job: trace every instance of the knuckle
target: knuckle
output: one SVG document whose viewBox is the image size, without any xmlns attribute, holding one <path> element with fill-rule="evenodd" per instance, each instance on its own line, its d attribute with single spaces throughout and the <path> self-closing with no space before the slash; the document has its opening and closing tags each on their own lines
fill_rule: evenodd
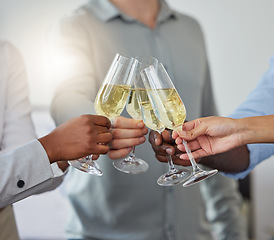
<svg viewBox="0 0 274 240">
<path fill-rule="evenodd" d="M 107 133 L 107 141 L 110 142 L 112 141 L 113 137 L 111 133 Z"/>
<path fill-rule="evenodd" d="M 121 117 L 117 117 L 114 121 L 114 125 L 117 129 L 120 125 L 121 121 Z"/>
<path fill-rule="evenodd" d="M 90 118 L 90 116 L 86 114 L 84 114 L 79 117 L 81 118 L 83 122 L 88 122 Z"/>
<path fill-rule="evenodd" d="M 112 135 L 113 139 L 118 138 L 119 138 L 121 134 L 120 133 L 120 132 L 114 129 L 113 129 L 111 133 L 112 133 Z"/>
</svg>

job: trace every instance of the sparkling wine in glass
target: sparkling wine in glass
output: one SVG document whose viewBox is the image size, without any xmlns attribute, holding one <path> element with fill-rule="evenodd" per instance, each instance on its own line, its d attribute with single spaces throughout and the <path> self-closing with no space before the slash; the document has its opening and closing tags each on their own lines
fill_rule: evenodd
<svg viewBox="0 0 274 240">
<path fill-rule="evenodd" d="M 124 108 L 129 94 L 131 82 L 133 79 L 136 73 L 138 62 L 136 59 L 131 58 L 127 58 L 118 54 L 116 54 L 114 58 L 106 76 L 103 83 L 100 88 L 97 94 L 95 102 L 95 109 L 97 114 L 105 116 L 112 120 L 121 114 Z M 78 169 L 87 173 L 99 176 L 104 175 L 98 164 L 92 159 L 92 155 L 90 155 L 73 161 L 69 161 L 69 164 Z"/>
<path fill-rule="evenodd" d="M 135 87 L 139 104 L 141 109 L 143 120 L 147 127 L 151 129 L 156 131 L 161 134 L 165 130 L 165 126 L 160 120 L 156 113 L 154 105 L 153 100 L 150 96 L 150 94 L 153 90 L 151 84 L 147 81 L 146 77 L 141 75 L 142 78 L 135 80 Z M 181 183 L 190 176 L 191 172 L 187 169 L 179 169 L 175 168 L 172 160 L 172 156 L 167 154 L 169 171 L 158 178 L 157 183 L 162 186 L 171 186 L 176 184 Z M 159 90 L 154 90 L 157 91 Z"/>
<path fill-rule="evenodd" d="M 142 120 L 142 115 L 140 107 L 137 99 L 136 92 L 134 85 L 134 83 L 139 77 L 140 79 L 140 71 L 144 69 L 146 67 L 150 65 L 152 65 L 157 66 L 158 62 L 159 61 L 155 58 L 150 56 L 139 56 L 135 58 L 139 61 L 137 74 L 135 76 L 135 81 L 133 81 L 130 91 L 130 94 L 126 105 L 126 109 L 129 115 L 134 119 L 138 120 Z M 136 156 L 134 152 L 135 152 L 135 148 L 134 146 L 132 150 L 130 153 L 126 158 L 114 161 L 113 164 L 117 169 L 123 172 L 133 174 L 138 174 L 147 171 L 148 167 L 149 167 L 147 163 L 143 160 L 137 157 Z"/>
<path fill-rule="evenodd" d="M 132 150 L 127 157 L 117 160 L 113 161 L 113 164 L 116 169 L 125 173 L 134 174 L 138 174 L 146 172 L 149 166 L 148 165 L 145 161 L 137 157 L 134 152 L 135 152 L 135 147 L 134 145 Z M 139 105 L 136 96 L 136 92 L 134 88 L 131 88 L 130 91 L 126 106 L 126 109 L 129 115 L 134 119 L 138 120 L 142 120 L 142 117 Z"/>
<path fill-rule="evenodd" d="M 167 128 L 175 131 L 177 130 L 181 130 L 186 117 L 186 110 L 183 102 L 180 97 L 171 80 L 165 69 L 161 63 L 160 63 L 157 70 L 154 66 L 149 66 L 141 72 L 142 79 L 143 79 L 145 84 L 152 88 L 147 92 L 152 102 L 153 107 L 157 116 L 163 125 Z M 193 157 L 188 147 L 186 141 L 184 141 L 185 148 L 190 157 L 191 162 L 193 170 L 190 177 L 184 181 L 183 186 L 189 186 L 200 181 L 212 176 L 218 172 L 216 169 L 208 171 L 200 169 Z M 165 176 L 161 176 L 158 180 L 165 179 Z"/>
<path fill-rule="evenodd" d="M 97 94 L 95 101 L 95 109 L 97 114 L 102 115 L 108 117 L 112 121 L 121 114 L 125 106 L 130 93 L 130 89 L 133 81 L 136 75 L 138 66 L 138 61 L 133 58 L 129 58 L 116 54 L 111 66 Z M 132 171 L 134 174 L 134 165 L 131 161 L 114 160 L 113 163 L 114 167 L 121 171 L 127 172 L 128 171 Z"/>
<path fill-rule="evenodd" d="M 119 160 L 114 161 L 113 164 L 117 169 L 123 172 L 133 174 L 137 174 L 146 172 L 149 166 L 148 165 L 145 161 L 137 157 L 136 156 L 134 152 L 135 152 L 135 145 L 132 150 L 127 157 Z M 129 97 L 126 105 L 126 109 L 129 115 L 134 119 L 138 120 L 142 120 L 142 116 L 141 111 L 136 95 L 136 91 L 134 85 L 134 80 L 133 82 L 130 91 Z M 159 61 L 155 58 L 150 56 L 139 56 L 135 58 L 139 61 L 137 74 L 135 76 L 135 81 L 137 81 L 136 79 L 140 78 L 140 71 L 144 69 L 146 67 L 150 65 L 154 65 L 157 66 L 158 62 Z"/>
</svg>

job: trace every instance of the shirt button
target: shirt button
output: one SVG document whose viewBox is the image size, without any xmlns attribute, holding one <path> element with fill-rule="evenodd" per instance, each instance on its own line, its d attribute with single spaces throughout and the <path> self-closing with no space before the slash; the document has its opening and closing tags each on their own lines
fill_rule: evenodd
<svg viewBox="0 0 274 240">
<path fill-rule="evenodd" d="M 17 185 L 19 188 L 23 188 L 25 184 L 26 183 L 22 180 L 18 180 Z"/>
</svg>

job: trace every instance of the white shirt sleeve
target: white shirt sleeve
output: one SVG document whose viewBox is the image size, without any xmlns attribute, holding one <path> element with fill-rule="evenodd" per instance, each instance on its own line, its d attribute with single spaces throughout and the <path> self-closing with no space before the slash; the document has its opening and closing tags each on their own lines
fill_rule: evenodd
<svg viewBox="0 0 274 240">
<path fill-rule="evenodd" d="M 43 189 L 51 188 L 52 184 L 59 178 L 64 175 L 60 175 L 54 180 L 54 174 L 47 155 L 44 149 L 38 140 L 34 140 L 16 149 L 1 155 L 0 156 L 0 165 L 1 163 L 0 173 L 1 178 L 0 185 L 0 208 L 20 200 L 29 196 L 33 194 L 37 193 Z"/>
<path fill-rule="evenodd" d="M 9 202 L 13 202 L 21 199 L 25 196 L 30 196 L 29 191 L 24 194 L 24 190 L 34 189 L 30 193 L 49 191 L 57 187 L 62 181 L 64 173 L 55 165 L 51 166 L 46 153 L 39 141 L 35 140 L 31 146 L 20 148 L 14 152 L 7 152 L 36 138 L 35 132 L 31 117 L 31 105 L 28 96 L 28 85 L 24 63 L 21 55 L 17 49 L 11 44 L 4 41 L 0 41 L 0 64 L 1 68 L 0 77 L 0 154 L 1 158 L 0 183 L 0 197 L 1 199 L 0 206 L 4 198 L 4 203 Z M 16 184 L 20 181 L 19 186 L 24 180 L 24 186 L 18 188 Z M 18 154 L 22 152 L 22 157 Z M 10 163 L 7 162 L 10 158 Z"/>
</svg>

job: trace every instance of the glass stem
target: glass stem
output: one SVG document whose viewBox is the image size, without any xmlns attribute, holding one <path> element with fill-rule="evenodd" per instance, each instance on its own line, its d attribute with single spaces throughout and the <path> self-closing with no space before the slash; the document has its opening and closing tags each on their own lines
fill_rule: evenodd
<svg viewBox="0 0 274 240">
<path fill-rule="evenodd" d="M 169 171 L 171 173 L 177 172 L 177 170 L 174 166 L 172 158 L 172 156 L 168 154 L 167 157 L 168 161 Z"/>
<path fill-rule="evenodd" d="M 133 146 L 131 152 L 130 151 L 129 155 L 131 158 L 135 158 L 135 153 L 134 155 L 135 151 L 135 146 Z"/>
<path fill-rule="evenodd" d="M 135 153 L 135 146 L 133 146 L 131 151 L 128 156 L 128 157 L 125 158 L 124 161 L 131 162 L 135 162 L 135 156 L 134 151 Z"/>
<path fill-rule="evenodd" d="M 89 155 L 85 157 L 84 162 L 87 163 L 90 161 L 93 162 L 92 155 Z"/>
<path fill-rule="evenodd" d="M 184 140 L 183 139 L 183 143 L 185 147 L 187 153 L 191 163 L 193 171 L 193 173 L 198 172 L 200 169 L 197 164 L 191 152 L 191 151 L 188 146 L 187 142 Z"/>
</svg>

